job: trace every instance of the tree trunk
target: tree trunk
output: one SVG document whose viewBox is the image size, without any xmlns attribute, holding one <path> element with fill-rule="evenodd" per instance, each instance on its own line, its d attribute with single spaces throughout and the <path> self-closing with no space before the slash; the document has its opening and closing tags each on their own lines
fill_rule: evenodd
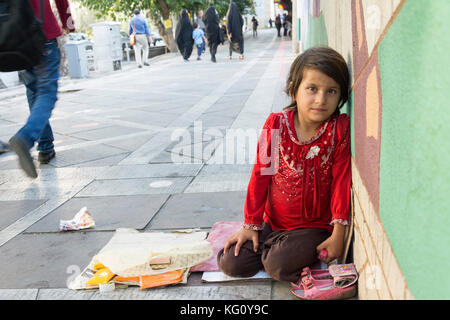
<svg viewBox="0 0 450 320">
<path fill-rule="evenodd" d="M 160 34 L 163 38 L 170 52 L 178 52 L 177 47 L 173 34 L 173 29 L 172 27 L 168 28 L 166 28 L 164 24 L 160 21 L 158 21 L 157 26 Z M 158 2 L 161 8 L 163 21 L 164 20 L 166 20 L 170 19 L 170 10 L 168 4 L 167 6 L 166 0 L 158 0 Z"/>
</svg>

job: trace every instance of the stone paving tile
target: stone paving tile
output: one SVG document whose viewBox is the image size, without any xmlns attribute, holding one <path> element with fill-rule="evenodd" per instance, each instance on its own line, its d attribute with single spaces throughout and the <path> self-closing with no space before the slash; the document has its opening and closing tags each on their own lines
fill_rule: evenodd
<svg viewBox="0 0 450 320">
<path fill-rule="evenodd" d="M 59 220 L 71 220 L 81 208 L 86 207 L 95 220 L 95 228 L 87 230 L 85 232 L 106 231 L 114 231 L 119 228 L 143 229 L 150 221 L 169 197 L 169 195 L 135 195 L 131 196 L 92 197 L 74 198 L 68 201 L 26 230 L 26 233 L 41 232 L 59 232 Z"/>
<path fill-rule="evenodd" d="M 94 294 L 94 290 L 76 290 L 78 291 L 67 289 L 39 289 L 37 295 L 36 300 L 90 300 Z"/>
<path fill-rule="evenodd" d="M 73 145 L 84 142 L 86 140 L 80 139 L 78 139 L 72 136 L 62 135 L 63 134 L 54 133 L 54 141 L 55 151 L 58 152 L 61 147 L 65 146 L 65 147 Z"/>
<path fill-rule="evenodd" d="M 134 128 L 119 126 L 111 126 L 107 127 L 85 131 L 80 132 L 71 134 L 72 137 L 78 138 L 86 140 L 96 140 L 101 139 L 107 137 L 113 137 L 125 135 L 132 133 L 143 131 L 142 129 L 138 129 Z"/>
<path fill-rule="evenodd" d="M 185 163 L 192 164 L 199 164 L 203 163 L 202 159 L 198 159 L 189 155 L 177 154 L 170 151 L 164 150 L 163 151 L 149 161 L 150 164 L 187 164 Z"/>
<path fill-rule="evenodd" d="M 122 166 L 87 168 L 68 167 L 64 168 L 51 168 L 47 167 L 39 170 L 39 177 L 32 181 L 32 186 L 36 187 L 45 182 L 54 182 L 57 180 L 66 185 L 67 180 L 81 181 L 79 180 L 105 179 L 123 179 L 140 178 L 163 177 L 195 177 L 201 169 L 203 165 L 186 163 L 187 164 L 148 164 L 132 166 Z M 0 180 L 10 183 L 12 187 L 16 188 L 20 187 L 22 191 L 30 187 L 30 179 L 23 174 L 21 170 L 11 170 L 7 171 L 0 171 Z"/>
<path fill-rule="evenodd" d="M 213 224 L 219 221 L 242 221 L 243 217 L 243 211 L 246 193 L 242 192 L 222 192 L 212 193 L 193 193 L 172 195 L 158 213 L 152 220 L 145 230 L 169 229 L 178 228 L 211 228 Z M 173 224 L 176 220 L 176 225 Z"/>
<path fill-rule="evenodd" d="M 0 171 L 5 170 L 19 169 L 21 168 L 17 158 L 15 154 L 11 152 L 9 152 L 4 154 L 4 157 L 9 156 L 7 157 L 11 156 L 12 157 L 11 160 L 5 161 L 0 161 Z M 0 156 L 0 160 L 2 159 Z"/>
<path fill-rule="evenodd" d="M 95 180 L 78 193 L 76 197 L 108 196 L 123 195 L 163 194 L 181 193 L 186 187 L 192 179 L 191 177 L 186 177 L 176 178 L 170 177 L 168 178 L 149 178 L 129 179 L 107 180 Z"/>
<path fill-rule="evenodd" d="M 10 122 L 2 121 L 7 125 L 3 125 L 3 127 L 1 121 L 0 124 L 0 137 L 2 137 L 3 141 L 7 142 L 9 139 L 11 137 L 23 126 L 18 124 L 13 124 Z"/>
<path fill-rule="evenodd" d="M 155 112 L 151 111 L 131 110 L 128 109 L 126 113 L 122 113 L 120 119 L 130 121 L 130 122 L 141 123 L 147 124 L 150 123 L 155 126 L 160 126 L 164 127 L 168 125 L 178 116 L 177 114 L 163 113 Z"/>
<path fill-rule="evenodd" d="M 102 294 L 96 291 L 90 300 L 179 300 L 270 300 L 271 286 L 268 284 L 255 286 L 242 286 L 238 285 L 228 286 L 186 286 L 180 285 L 161 288 L 154 288 L 142 291 L 137 288 L 118 289 L 110 293 Z"/>
<path fill-rule="evenodd" d="M 20 235 L 0 247 L 0 255 L 3 261 L 8 261 L 8 263 L 0 263 L 0 289 L 12 288 L 16 289 L 37 288 L 66 288 L 68 279 L 84 269 L 89 263 L 94 255 L 98 253 L 101 248 L 103 248 L 113 235 L 113 232 L 86 232 L 79 231 L 75 232 L 70 232 L 51 234 L 28 234 Z"/>
<path fill-rule="evenodd" d="M 187 163 L 185 164 L 151 164 L 132 166 L 117 166 L 105 169 L 102 174 L 97 175 L 98 179 L 120 179 L 143 178 L 148 178 L 152 177 L 156 178 L 161 177 L 173 178 L 180 177 L 192 177 L 196 176 L 203 166 L 200 164 L 191 164 Z"/>
<path fill-rule="evenodd" d="M 274 300 L 299 300 L 298 298 L 293 295 L 290 291 L 292 287 L 290 283 L 289 282 L 279 281 L 273 281 L 272 286 L 272 294 L 271 299 Z"/>
<path fill-rule="evenodd" d="M 0 289 L 0 300 L 36 300 L 38 295 L 39 289 Z"/>
<path fill-rule="evenodd" d="M 28 182 L 24 182 L 8 181 L 0 186 L 0 201 L 30 200 L 53 199 L 66 196 L 75 190 L 88 184 L 91 180 L 76 179 L 72 180 L 64 180 L 56 181 L 36 180 L 31 184 Z M 25 177 L 26 180 L 31 178 Z M 23 174 L 20 170 L 19 174 Z"/>
<path fill-rule="evenodd" d="M 74 165 L 74 167 L 99 167 L 112 166 L 116 165 L 131 153 L 129 152 L 100 159 L 81 163 L 79 164 Z"/>
<path fill-rule="evenodd" d="M 60 151 L 57 154 L 50 162 L 51 165 L 57 167 L 64 167 L 79 164 L 85 162 L 96 160 L 104 158 L 121 154 L 128 153 L 124 150 L 102 144 L 96 145 L 88 146 L 81 148 L 77 148 Z"/>
<path fill-rule="evenodd" d="M 217 114 L 213 114 L 209 113 L 211 114 L 205 114 L 201 115 L 198 119 L 198 121 L 202 121 L 202 125 L 204 128 L 215 127 L 221 127 L 226 128 L 230 127 L 233 122 L 234 122 L 235 117 L 233 116 L 227 116 L 222 113 L 221 113 L 219 117 Z"/>
<path fill-rule="evenodd" d="M 183 100 L 179 100 L 171 101 L 165 103 L 161 103 L 154 105 L 147 106 L 136 108 L 137 109 L 144 111 L 148 111 L 153 112 L 160 113 L 179 114 L 187 111 L 196 103 L 193 101 L 186 101 L 184 98 Z"/>
<path fill-rule="evenodd" d="M 0 201 L 0 230 L 2 230 L 11 224 L 24 216 L 31 211 L 35 209 L 41 205 L 46 201 L 44 200 L 26 200 L 24 201 Z"/>
<path fill-rule="evenodd" d="M 205 192 L 207 193 L 214 192 L 245 191 L 247 190 L 248 183 L 251 175 L 251 173 L 246 174 L 234 173 L 224 173 L 211 176 L 197 176 L 190 184 L 188 188 L 183 193 L 194 193 Z"/>
<path fill-rule="evenodd" d="M 100 119 L 96 121 L 91 120 L 87 120 L 80 117 L 74 117 L 72 118 L 65 118 L 53 120 L 51 123 L 53 131 L 61 134 L 70 135 L 79 132 L 87 131 L 107 127 L 111 124 L 103 123 Z"/>
</svg>

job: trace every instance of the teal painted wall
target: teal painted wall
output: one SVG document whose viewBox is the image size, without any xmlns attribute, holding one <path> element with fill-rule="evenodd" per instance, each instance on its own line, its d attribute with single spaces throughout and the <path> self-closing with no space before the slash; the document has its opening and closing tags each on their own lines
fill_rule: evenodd
<svg viewBox="0 0 450 320">
<path fill-rule="evenodd" d="M 381 74 L 383 110 L 382 116 L 380 183 L 380 216 L 409 288 L 416 299 L 450 299 L 450 257 L 448 248 L 450 244 L 450 129 L 450 32 L 450 2 L 446 0 L 407 0 L 379 47 L 379 58 Z"/>
<path fill-rule="evenodd" d="M 323 15 L 319 15 L 321 16 L 317 18 L 309 16 L 309 25 L 307 38 L 305 40 L 305 50 L 311 47 L 316 46 L 328 46 L 328 41 L 327 32 Z"/>
</svg>

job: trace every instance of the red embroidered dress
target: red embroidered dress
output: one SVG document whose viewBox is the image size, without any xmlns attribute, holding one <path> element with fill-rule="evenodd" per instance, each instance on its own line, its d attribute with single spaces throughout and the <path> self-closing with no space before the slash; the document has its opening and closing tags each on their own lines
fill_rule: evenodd
<svg viewBox="0 0 450 320">
<path fill-rule="evenodd" d="M 245 217 L 244 227 L 248 229 L 260 230 L 263 219 L 274 230 L 288 230 L 300 228 L 322 228 L 332 232 L 333 228 L 331 224 L 335 222 L 347 224 L 350 206 L 351 164 L 349 118 L 346 114 L 334 115 L 320 127 L 311 139 L 302 142 L 298 141 L 294 125 L 294 117 L 297 111 L 293 110 L 279 113 L 272 113 L 266 121 L 259 139 L 256 159 L 248 187 L 244 211 Z"/>
</svg>

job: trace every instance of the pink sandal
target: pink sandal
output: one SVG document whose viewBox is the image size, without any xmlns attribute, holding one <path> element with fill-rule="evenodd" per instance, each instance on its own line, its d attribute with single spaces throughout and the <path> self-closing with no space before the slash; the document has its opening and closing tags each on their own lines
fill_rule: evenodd
<svg viewBox="0 0 450 320">
<path fill-rule="evenodd" d="M 315 281 L 319 281 L 318 284 L 323 283 L 322 281 L 324 280 L 328 280 L 327 284 L 331 278 L 332 280 L 333 278 L 329 272 L 328 269 L 311 269 L 308 267 L 304 267 L 301 276 L 297 282 L 298 283 L 291 282 L 291 287 L 302 289 L 302 280 L 304 273 L 308 273 L 309 272 L 310 277 Z"/>
<path fill-rule="evenodd" d="M 308 268 L 304 268 L 301 277 L 300 285 L 291 289 L 291 293 L 298 298 L 306 300 L 334 300 L 352 298 L 356 293 L 356 282 L 358 278 L 358 275 L 354 264 L 340 264 L 338 265 L 331 265 L 328 270 L 311 270 Z M 317 279 L 318 275 L 320 275 L 325 279 Z"/>
</svg>

